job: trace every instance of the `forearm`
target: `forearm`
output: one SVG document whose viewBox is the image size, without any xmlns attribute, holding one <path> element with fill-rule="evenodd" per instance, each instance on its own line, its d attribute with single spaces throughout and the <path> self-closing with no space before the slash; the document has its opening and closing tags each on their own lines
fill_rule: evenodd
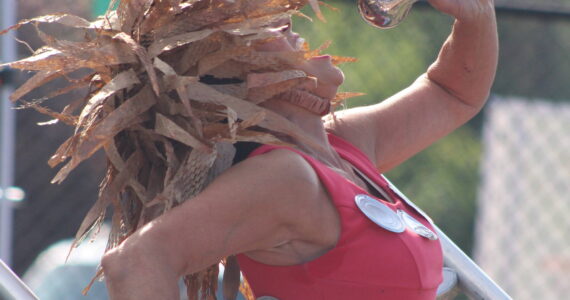
<svg viewBox="0 0 570 300">
<path fill-rule="evenodd" d="M 436 61 L 428 70 L 427 75 L 429 79 L 439 85 L 459 100 L 472 107 L 480 108 L 488 97 L 495 75 L 498 57 L 498 40 L 494 8 L 491 1 L 480 1 L 487 3 L 482 6 L 480 11 L 468 18 L 457 18 L 454 24 L 452 32 L 442 48 Z"/>
</svg>

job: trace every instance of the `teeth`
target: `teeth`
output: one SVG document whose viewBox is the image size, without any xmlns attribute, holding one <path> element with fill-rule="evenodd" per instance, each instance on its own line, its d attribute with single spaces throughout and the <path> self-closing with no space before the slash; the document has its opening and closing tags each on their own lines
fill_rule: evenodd
<svg viewBox="0 0 570 300">
<path fill-rule="evenodd" d="M 296 48 L 297 50 L 301 49 L 305 41 L 306 40 L 300 37 L 296 40 L 295 50 Z"/>
</svg>

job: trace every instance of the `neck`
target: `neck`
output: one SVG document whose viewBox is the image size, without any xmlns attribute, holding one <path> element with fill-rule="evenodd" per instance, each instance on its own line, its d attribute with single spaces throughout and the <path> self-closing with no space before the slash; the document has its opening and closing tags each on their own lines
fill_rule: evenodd
<svg viewBox="0 0 570 300">
<path fill-rule="evenodd" d="M 295 145 L 297 145 L 299 149 L 340 172 L 344 176 L 354 181 L 355 175 L 350 164 L 341 159 L 335 149 L 333 149 L 329 142 L 324 124 L 320 115 L 286 101 L 278 100 L 268 100 L 261 105 L 281 115 L 301 128 L 305 134 L 312 138 L 317 143 L 324 146 L 325 151 L 318 151 L 295 141 Z"/>
<path fill-rule="evenodd" d="M 315 142 L 325 146 L 328 150 L 330 147 L 323 122 L 321 116 L 302 107 L 286 101 L 275 99 L 274 99 L 263 102 L 262 106 L 279 114 L 295 124 L 302 129 L 305 134 L 312 138 Z"/>
</svg>

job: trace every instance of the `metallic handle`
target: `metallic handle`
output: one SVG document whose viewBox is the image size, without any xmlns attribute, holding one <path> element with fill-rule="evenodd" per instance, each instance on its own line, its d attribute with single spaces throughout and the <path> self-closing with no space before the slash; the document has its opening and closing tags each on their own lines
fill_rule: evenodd
<svg viewBox="0 0 570 300">
<path fill-rule="evenodd" d="M 0 262 L 0 299 L 12 300 L 37 300 L 39 299 L 22 281 L 1 259 Z"/>
<path fill-rule="evenodd" d="M 512 300 L 512 298 L 503 290 L 482 270 L 448 237 L 436 226 L 436 231 L 440 239 L 443 250 L 444 258 L 444 266 L 451 268 L 457 273 L 459 287 L 470 299 L 477 300 Z"/>
<path fill-rule="evenodd" d="M 358 0 L 358 5 L 359 13 L 367 23 L 377 28 L 386 29 L 397 26 L 408 14 L 412 6 L 417 0 Z"/>
<path fill-rule="evenodd" d="M 437 227 L 425 213 L 410 200 L 394 185 L 385 177 L 381 175 L 388 183 L 390 188 L 404 200 L 409 205 L 428 220 L 433 225 L 441 243 L 444 259 L 444 266 L 456 272 L 458 284 L 461 291 L 465 293 L 471 300 L 512 300 L 512 298 L 498 285 L 474 262 L 442 231 Z"/>
</svg>

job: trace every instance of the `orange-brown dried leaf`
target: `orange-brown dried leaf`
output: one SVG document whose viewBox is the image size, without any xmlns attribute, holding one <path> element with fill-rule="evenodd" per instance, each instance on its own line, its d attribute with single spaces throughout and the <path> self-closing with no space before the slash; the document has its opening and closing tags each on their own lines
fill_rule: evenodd
<svg viewBox="0 0 570 300">
<path fill-rule="evenodd" d="M 151 31 L 155 28 L 159 27 L 171 21 L 174 16 L 175 12 L 174 8 L 178 6 L 178 1 L 162 0 L 152 1 L 151 7 L 147 11 L 145 14 L 146 17 L 142 21 L 139 28 L 140 34 L 144 35 L 145 34 Z"/>
<path fill-rule="evenodd" d="M 307 51 L 304 56 L 306 58 L 304 59 L 309 59 L 313 57 L 321 55 L 321 52 L 329 48 L 332 43 L 332 41 L 328 40 L 329 41 L 325 41 L 322 45 L 317 48 L 316 49 Z M 310 47 L 308 46 L 310 45 L 306 44 L 306 48 Z"/>
<path fill-rule="evenodd" d="M 247 74 L 253 69 L 256 69 L 250 65 L 234 61 L 232 60 L 228 60 L 212 69 L 207 72 L 207 74 L 212 76 L 216 78 L 243 78 Z"/>
<path fill-rule="evenodd" d="M 320 9 L 320 5 L 318 0 L 308 0 L 310 6 L 319 20 L 325 23 L 326 23 L 326 20 Z"/>
<path fill-rule="evenodd" d="M 155 129 L 154 127 L 155 132 L 164 136 L 180 142 L 193 148 L 201 150 L 206 152 L 211 151 L 211 147 L 203 142 L 198 138 L 193 136 L 190 132 L 187 131 L 165 116 L 160 114 L 156 114 Z"/>
<path fill-rule="evenodd" d="M 135 72 L 131 69 L 122 72 L 117 75 L 88 100 L 79 117 L 78 127 L 84 126 L 86 121 L 87 117 L 93 113 L 95 109 L 103 103 L 107 99 L 119 91 L 129 88 L 140 82 Z"/>
<path fill-rule="evenodd" d="M 208 152 L 210 153 L 197 150 L 192 150 L 173 177 L 173 179 L 168 186 L 165 187 L 161 195 L 164 198 L 169 202 L 167 205 L 167 209 L 184 201 L 192 198 L 202 191 L 209 170 L 216 158 L 217 154 L 214 147 L 214 151 Z"/>
<path fill-rule="evenodd" d="M 82 133 L 81 138 L 71 157 L 71 159 L 56 175 L 52 181 L 54 183 L 61 183 L 73 169 L 83 161 L 92 155 L 119 132 L 131 125 L 138 122 L 139 115 L 146 111 L 156 103 L 156 98 L 146 85 L 140 92 L 126 101 L 102 120 L 96 124 L 90 127 Z"/>
<path fill-rule="evenodd" d="M 239 130 L 236 136 L 236 141 L 249 142 L 254 142 L 256 143 L 267 144 L 285 146 L 293 146 L 280 140 L 273 135 L 268 133 L 266 133 L 250 130 Z"/>
<path fill-rule="evenodd" d="M 190 44 L 185 46 L 182 54 L 179 56 L 172 55 L 168 56 L 165 55 L 163 58 L 166 62 L 170 62 L 169 59 L 170 59 L 175 63 L 170 63 L 176 70 L 178 74 L 187 74 L 188 71 L 196 67 L 197 63 L 205 56 L 210 54 L 220 49 L 221 45 L 219 38 L 219 32 L 211 35 L 207 38 Z"/>
<path fill-rule="evenodd" d="M 68 159 L 72 154 L 77 146 L 77 143 L 79 139 L 79 135 L 73 135 L 68 138 L 65 142 L 60 145 L 56 151 L 50 158 L 48 161 L 48 165 L 52 168 Z"/>
<path fill-rule="evenodd" d="M 119 194 L 127 183 L 139 170 L 144 162 L 142 153 L 140 151 L 136 151 L 128 158 L 122 171 L 117 173 L 101 192 L 98 200 L 85 217 L 76 234 L 74 242 L 72 244 L 71 248 L 75 248 L 89 233 L 89 229 L 101 224 L 102 220 L 101 219 L 104 215 L 105 210 L 112 201 L 119 198 Z"/>
<path fill-rule="evenodd" d="M 305 5 L 308 2 L 305 0 L 269 0 L 271 1 L 263 0 L 251 0 L 247 1 L 242 1 L 243 18 L 256 18 L 264 16 L 272 15 L 292 10 L 296 10 Z M 239 20 L 239 16 L 234 18 Z"/>
<path fill-rule="evenodd" d="M 126 169 L 128 170 L 128 163 L 125 162 L 119 153 L 116 145 L 114 139 L 112 139 L 104 145 L 105 152 L 106 156 L 113 166 L 119 173 Z M 135 173 L 131 173 L 131 175 L 128 179 L 127 185 L 135 192 L 137 196 L 143 203 L 149 202 L 151 197 L 147 194 L 147 189 L 138 181 Z M 148 161 L 145 161 L 145 165 L 149 163 Z M 148 160 L 148 157 L 143 158 Z"/>
<path fill-rule="evenodd" d="M 25 106 L 30 107 L 41 113 L 49 116 L 66 124 L 71 126 L 75 126 L 77 122 L 77 117 L 64 114 L 56 112 L 46 107 L 22 100 L 20 100 Z"/>
<path fill-rule="evenodd" d="M 319 1 L 319 4 L 326 7 L 332 11 L 337 12 L 341 11 L 340 10 L 340 9 L 328 3 L 323 1 Z"/>
<path fill-rule="evenodd" d="M 350 98 L 362 96 L 366 95 L 365 93 L 355 92 L 340 92 L 335 95 L 335 98 L 331 101 L 331 105 L 334 111 L 334 109 L 335 109 L 348 99 Z"/>
<path fill-rule="evenodd" d="M 201 75 L 206 74 L 212 69 L 224 63 L 225 62 L 238 56 L 245 55 L 252 51 L 250 47 L 244 46 L 234 46 L 224 49 L 220 50 L 204 57 L 198 62 L 198 74 Z"/>
<path fill-rule="evenodd" d="M 93 69 L 99 67 L 104 66 L 104 62 L 85 61 L 66 55 L 60 51 L 52 48 L 44 47 L 38 50 L 34 55 L 17 61 L 0 65 L 0 67 L 7 66 L 17 69 L 33 71 L 69 72 L 83 68 L 88 68 Z"/>
<path fill-rule="evenodd" d="M 85 88 L 89 86 L 89 82 L 90 76 L 88 76 L 83 80 L 77 81 L 60 89 L 58 89 L 54 91 L 49 93 L 46 97 L 48 99 L 63 95 L 75 90 Z M 61 113 L 65 113 L 69 114 L 71 113 L 63 112 Z M 80 100 L 84 100 L 83 98 Z"/>
<path fill-rule="evenodd" d="M 298 16 L 307 20 L 311 22 L 313 22 L 313 19 L 307 15 L 303 13 L 300 11 L 293 11 L 293 13 L 291 14 Z"/>
<path fill-rule="evenodd" d="M 331 57 L 331 61 L 334 65 L 338 65 L 344 63 L 350 63 L 357 62 L 358 60 L 357 58 L 351 57 L 333 56 Z"/>
<path fill-rule="evenodd" d="M 183 104 L 169 97 L 168 95 L 162 94 L 159 101 L 155 107 L 156 111 L 165 115 L 173 116 L 180 115 L 185 117 L 189 117 L 189 116 Z"/>
<path fill-rule="evenodd" d="M 315 82 L 309 77 L 300 77 L 291 79 L 266 86 L 255 88 L 249 89 L 248 92 L 247 100 L 253 103 L 257 104 L 269 99 L 291 89 L 308 84 Z"/>
<path fill-rule="evenodd" d="M 176 35 L 201 29 L 205 27 L 209 27 L 215 24 L 220 23 L 237 14 L 238 4 L 234 3 L 234 4 L 227 2 L 217 7 L 218 8 L 213 7 L 206 9 L 189 9 L 178 15 L 169 22 L 158 28 L 154 28 L 153 33 L 155 39 L 160 38 L 165 38 Z M 197 2 L 197 4 L 204 4 L 204 2 Z"/>
<path fill-rule="evenodd" d="M 117 9 L 117 13 L 119 24 L 121 31 L 131 35 L 137 26 L 142 20 L 145 10 L 148 9 L 148 4 L 150 4 L 150 1 L 140 0 L 121 0 Z"/>
<path fill-rule="evenodd" d="M 268 129 L 283 133 L 292 137 L 298 141 L 314 149 L 318 152 L 323 152 L 326 150 L 310 136 L 309 136 L 295 124 L 278 114 L 269 110 L 263 108 L 254 104 L 232 96 L 220 93 L 207 85 L 197 82 L 188 82 L 188 93 L 191 98 L 200 101 L 224 105 L 236 111 L 240 119 L 247 119 L 252 117 L 262 111 L 266 114 L 266 118 L 258 125 Z"/>
<path fill-rule="evenodd" d="M 1 31 L 0 32 L 1 36 L 9 31 L 18 29 L 24 25 L 33 23 L 38 24 L 48 24 L 55 23 L 71 27 L 78 28 L 90 28 L 91 23 L 84 19 L 74 15 L 66 14 L 51 14 L 29 19 L 25 19 L 10 27 Z"/>
<path fill-rule="evenodd" d="M 56 72 L 47 70 L 38 72 L 19 87 L 10 95 L 10 101 L 16 101 L 33 90 L 61 76 L 61 73 Z"/>
<path fill-rule="evenodd" d="M 150 187 L 151 191 L 153 191 L 155 197 L 161 192 L 163 187 L 168 186 L 168 185 L 178 170 L 181 164 L 181 162 L 174 150 L 174 147 L 171 140 L 164 138 L 162 142 L 165 150 L 164 151 L 166 158 L 166 170 L 163 172 L 159 171 L 159 167 L 154 166 L 149 179 Z M 162 186 L 160 187 L 153 183 L 153 179 L 158 182 L 162 182 Z M 163 173 L 164 175 L 162 178 L 158 177 L 159 173 Z"/>
<path fill-rule="evenodd" d="M 247 79 L 247 85 L 248 89 L 255 88 L 263 87 L 271 85 L 292 79 L 307 77 L 306 73 L 300 70 L 287 70 L 285 71 L 277 72 L 255 73 L 248 74 Z"/>
<path fill-rule="evenodd" d="M 218 91 L 222 93 L 230 95 L 239 98 L 245 99 L 247 95 L 247 88 L 245 83 L 240 83 L 236 84 L 227 84 L 213 85 L 212 87 Z M 224 78 L 228 78 L 228 77 L 221 77 Z M 229 78 L 233 78 L 234 77 L 230 77 Z"/>
<path fill-rule="evenodd" d="M 174 49 L 194 42 L 199 41 L 206 38 L 215 31 L 211 29 L 205 29 L 203 30 L 185 33 L 178 35 L 155 41 L 148 49 L 149 56 L 154 57 L 159 55 L 164 52 L 169 51 Z"/>
<path fill-rule="evenodd" d="M 240 62 L 252 65 L 259 69 L 267 71 L 281 71 L 287 69 L 289 69 L 293 66 L 297 65 L 305 60 L 303 52 L 292 52 L 288 51 L 280 52 L 264 52 L 250 51 L 249 53 L 235 57 L 233 59 Z"/>
<path fill-rule="evenodd" d="M 51 35 L 45 33 L 36 27 L 37 34 L 48 47 L 61 51 L 64 55 L 75 58 L 82 61 L 87 61 L 95 64 L 108 65 L 106 66 L 121 64 L 133 63 L 137 62 L 137 58 L 127 45 L 112 39 L 112 36 L 107 36 L 103 34 L 103 30 L 98 31 L 99 36 L 92 40 L 85 42 L 75 42 L 66 40 L 62 38 L 59 39 Z"/>
<path fill-rule="evenodd" d="M 230 136 L 231 139 L 234 140 L 237 132 L 238 127 L 237 123 L 238 119 L 237 114 L 235 111 L 230 108 L 226 108 L 227 124 L 229 130 Z"/>
<path fill-rule="evenodd" d="M 145 69 L 149 78 L 154 93 L 158 96 L 160 92 L 157 75 L 155 70 L 151 59 L 148 53 L 145 48 L 138 43 L 131 37 L 122 32 L 115 35 L 115 36 L 112 38 L 123 42 L 130 47 L 131 51 L 135 53 L 139 59 L 141 63 Z"/>
<path fill-rule="evenodd" d="M 233 35 L 237 35 L 242 36 L 256 34 L 262 34 L 271 29 L 267 24 L 272 24 L 284 18 L 289 17 L 292 13 L 292 11 L 286 11 L 270 15 L 266 15 L 255 18 L 241 19 L 240 22 L 232 22 L 236 20 L 227 20 L 228 24 L 221 25 L 219 29 L 224 31 Z"/>
<path fill-rule="evenodd" d="M 239 123 L 240 129 L 246 129 L 250 127 L 255 126 L 262 122 L 266 117 L 266 113 L 264 111 L 260 111 L 249 118 L 244 120 L 243 121 Z"/>
<path fill-rule="evenodd" d="M 213 140 L 230 139 L 229 129 L 227 124 L 219 123 L 211 123 L 213 124 L 208 124 L 204 127 L 203 134 L 204 132 L 204 137 L 208 139 L 209 140 Z"/>
<path fill-rule="evenodd" d="M 357 92 L 340 92 L 336 94 L 334 99 L 331 101 L 336 102 L 343 101 L 349 98 L 357 97 L 366 95 L 365 93 Z"/>
</svg>

